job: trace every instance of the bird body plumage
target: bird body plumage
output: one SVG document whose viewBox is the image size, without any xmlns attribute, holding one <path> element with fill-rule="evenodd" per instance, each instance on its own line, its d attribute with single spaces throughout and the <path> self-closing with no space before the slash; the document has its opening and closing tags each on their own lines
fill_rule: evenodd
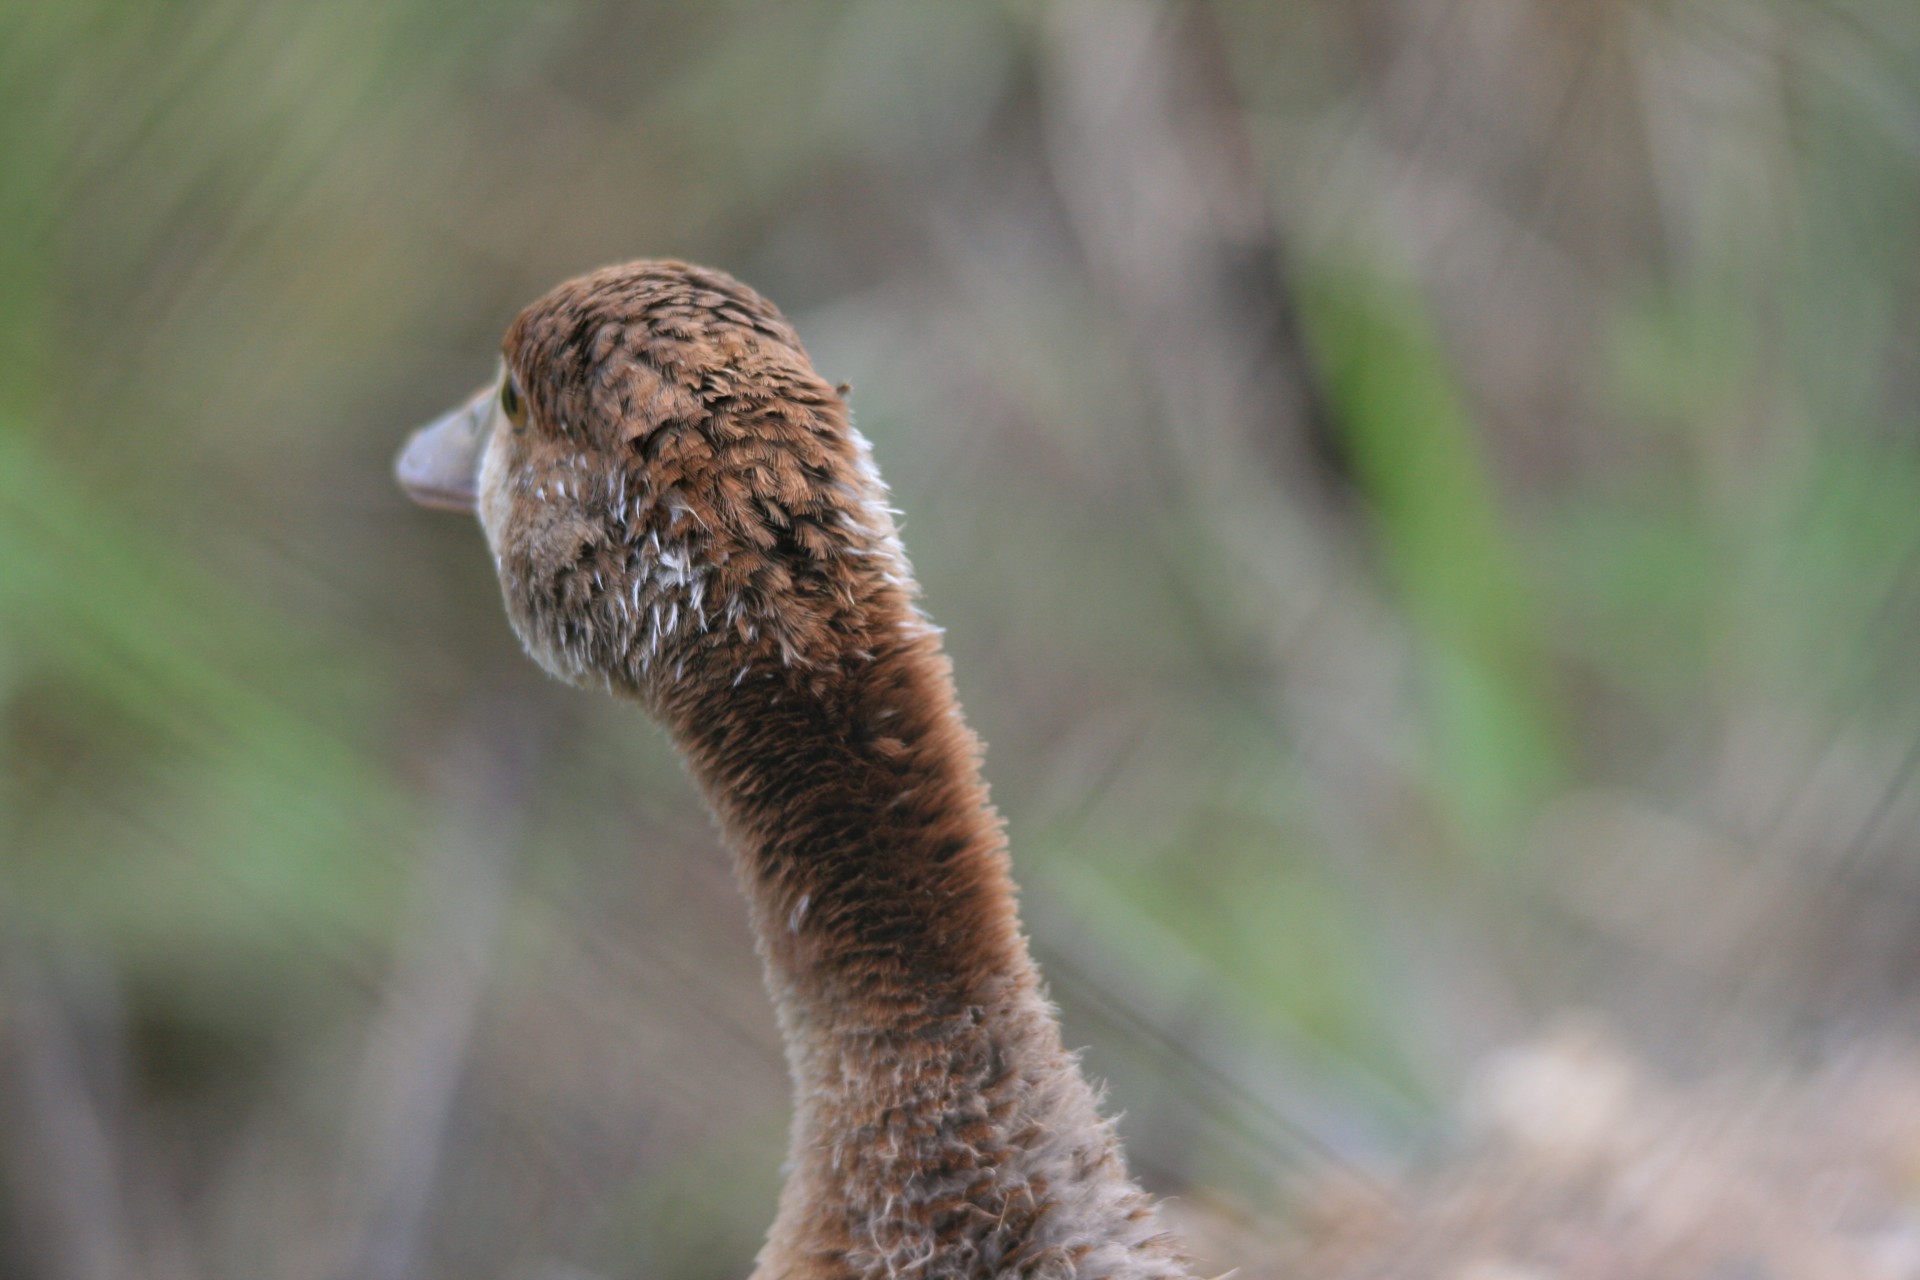
<svg viewBox="0 0 1920 1280">
<path fill-rule="evenodd" d="M 506 334 L 500 392 L 469 407 L 478 476 L 420 479 L 430 427 L 401 459 L 402 482 L 439 502 L 466 482 L 493 552 L 510 621 L 531 655 L 556 676 L 637 700 L 669 728 L 720 819 L 746 893 L 795 1088 L 789 1175 L 756 1280 L 954 1280 L 1004 1276 L 1084 1280 L 1171 1280 L 1191 1274 L 1152 1201 L 1130 1180 L 1117 1137 L 1061 1036 L 1018 923 L 1005 839 L 979 771 L 980 745 L 962 717 L 937 629 L 926 620 L 871 451 L 777 309 L 725 274 L 669 261 L 608 268 L 562 285 L 524 310 Z"/>
</svg>

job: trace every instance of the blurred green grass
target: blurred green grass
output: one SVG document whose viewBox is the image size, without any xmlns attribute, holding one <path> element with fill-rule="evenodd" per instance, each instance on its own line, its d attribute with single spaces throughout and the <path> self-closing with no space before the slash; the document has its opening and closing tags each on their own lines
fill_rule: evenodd
<svg viewBox="0 0 1920 1280">
<path fill-rule="evenodd" d="M 1816 887 L 1844 854 L 1883 901 L 1914 904 L 1906 759 L 1916 734 L 1916 289 L 1920 18 L 1892 1 L 1497 6 L 1506 18 L 1443 24 L 1431 5 L 1143 7 L 1172 67 L 1191 38 L 1237 133 L 1179 135 L 1260 190 L 1342 452 L 1344 505 L 1315 502 L 1279 415 L 1237 435 L 1226 408 L 1163 380 L 1142 280 L 1198 281 L 1179 221 L 1245 230 L 1179 183 L 1095 192 L 1132 211 L 1139 279 L 1103 270 L 1074 183 L 1071 56 L 1108 57 L 1125 26 L 1071 5 L 285 4 L 94 2 L 0 10 L 0 945 L 0 1010 L 46 998 L 76 1030 L 129 1238 L 161 1234 L 198 1275 L 251 1272 L 261 1220 L 321 1259 L 355 1247 L 341 1183 L 375 1160 L 341 1124 L 382 1090 L 375 1030 L 438 906 L 422 867 L 447 830 L 445 764 L 478 705 L 542 706 L 522 846 L 504 872 L 505 919 L 447 1077 L 449 1116 L 419 1233 L 428 1269 L 546 1259 L 616 1273 L 642 1233 L 658 1275 L 735 1274 L 769 1212 L 777 1114 L 781 1064 L 721 855 L 667 747 L 629 712 L 543 685 L 511 645 L 475 530 L 405 508 L 386 472 L 403 430 L 481 380 L 514 308 L 567 273 L 621 257 L 674 253 L 734 269 L 789 308 L 829 378 L 851 378 L 989 759 L 1057 992 L 1156 1184 L 1268 1204 L 1281 1174 L 1324 1157 L 1296 1131 L 1361 1160 L 1418 1132 L 1476 1052 L 1568 1000 L 1635 1018 L 1679 962 L 1570 903 L 1563 812 L 1594 795 L 1744 843 L 1706 897 L 1783 868 Z M 37 1196 L 10 1165 L 0 1270 L 63 1275 Z M 1911 956 L 1841 947 L 1805 959 L 1905 992 Z M 28 1161 L 39 1129 L 0 1120 Z"/>
</svg>

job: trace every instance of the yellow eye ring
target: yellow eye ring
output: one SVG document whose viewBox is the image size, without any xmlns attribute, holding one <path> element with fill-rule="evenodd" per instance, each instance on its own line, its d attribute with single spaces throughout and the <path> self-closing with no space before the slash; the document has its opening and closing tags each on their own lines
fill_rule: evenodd
<svg viewBox="0 0 1920 1280">
<path fill-rule="evenodd" d="M 511 373 L 503 380 L 500 395 L 501 408 L 515 429 L 519 430 L 525 428 L 526 406 L 515 376 Z"/>
</svg>

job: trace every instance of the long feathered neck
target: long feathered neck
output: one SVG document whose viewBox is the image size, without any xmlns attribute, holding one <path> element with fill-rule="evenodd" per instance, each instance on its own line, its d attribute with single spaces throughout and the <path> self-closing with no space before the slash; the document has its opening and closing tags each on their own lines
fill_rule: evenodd
<svg viewBox="0 0 1920 1280">
<path fill-rule="evenodd" d="M 751 674 L 695 715 L 682 717 L 682 743 L 727 829 L 778 1000 L 808 1025 L 831 1023 L 861 1034 L 885 1034 L 909 1004 L 923 1016 L 939 1016 L 979 1003 L 989 991 L 1031 981 L 1031 967 L 1017 924 L 1004 840 L 978 771 L 978 743 L 961 718 L 937 639 L 923 627 L 897 630 L 886 648 L 827 669 L 777 669 Z"/>
<path fill-rule="evenodd" d="M 1060 1038 L 1019 931 L 1003 838 L 978 771 L 978 744 L 961 717 L 937 633 L 921 616 L 881 482 L 836 390 L 820 379 L 779 313 L 734 280 L 682 264 L 641 262 L 565 284 L 517 320 L 504 348 L 537 430 L 492 438 L 481 506 L 513 623 L 535 658 L 563 677 L 635 694 L 668 724 L 723 822 L 751 908 L 794 1079 L 796 1108 L 788 1185 L 758 1273 L 760 1280 L 932 1280 L 989 1275 L 1128 1280 L 1186 1275 Z"/>
<path fill-rule="evenodd" d="M 1129 1182 L 1117 1142 L 1062 1041 L 1018 928 L 1004 839 L 978 770 L 979 744 L 962 719 L 939 640 L 897 592 L 898 616 L 866 619 L 859 651 L 830 667 L 750 669 L 740 683 L 686 691 L 665 710 L 732 843 L 788 1048 L 796 1099 L 789 1182 L 758 1274 L 763 1277 L 1044 1275 L 1173 1277 L 1187 1274 L 1147 1199 Z"/>
</svg>

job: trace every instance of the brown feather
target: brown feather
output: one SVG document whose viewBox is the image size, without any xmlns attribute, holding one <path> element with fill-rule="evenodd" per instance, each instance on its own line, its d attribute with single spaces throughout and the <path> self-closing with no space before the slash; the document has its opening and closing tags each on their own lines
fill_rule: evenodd
<svg viewBox="0 0 1920 1280">
<path fill-rule="evenodd" d="M 559 676 L 637 699 L 668 726 L 722 822 L 745 891 L 787 1047 L 797 1096 L 788 1181 L 757 1277 L 1187 1277 L 1187 1265 L 1129 1176 L 1117 1141 L 1062 1040 L 1018 924 L 1004 835 L 980 774 L 980 744 L 963 720 L 937 630 L 924 619 L 878 475 L 836 389 L 817 376 L 794 331 L 771 304 L 725 274 L 674 262 L 639 262 L 602 270 L 560 286 L 517 317 L 502 348 L 529 410 L 520 428 L 498 417 L 481 472 L 480 507 L 511 621 L 532 655 Z"/>
</svg>

